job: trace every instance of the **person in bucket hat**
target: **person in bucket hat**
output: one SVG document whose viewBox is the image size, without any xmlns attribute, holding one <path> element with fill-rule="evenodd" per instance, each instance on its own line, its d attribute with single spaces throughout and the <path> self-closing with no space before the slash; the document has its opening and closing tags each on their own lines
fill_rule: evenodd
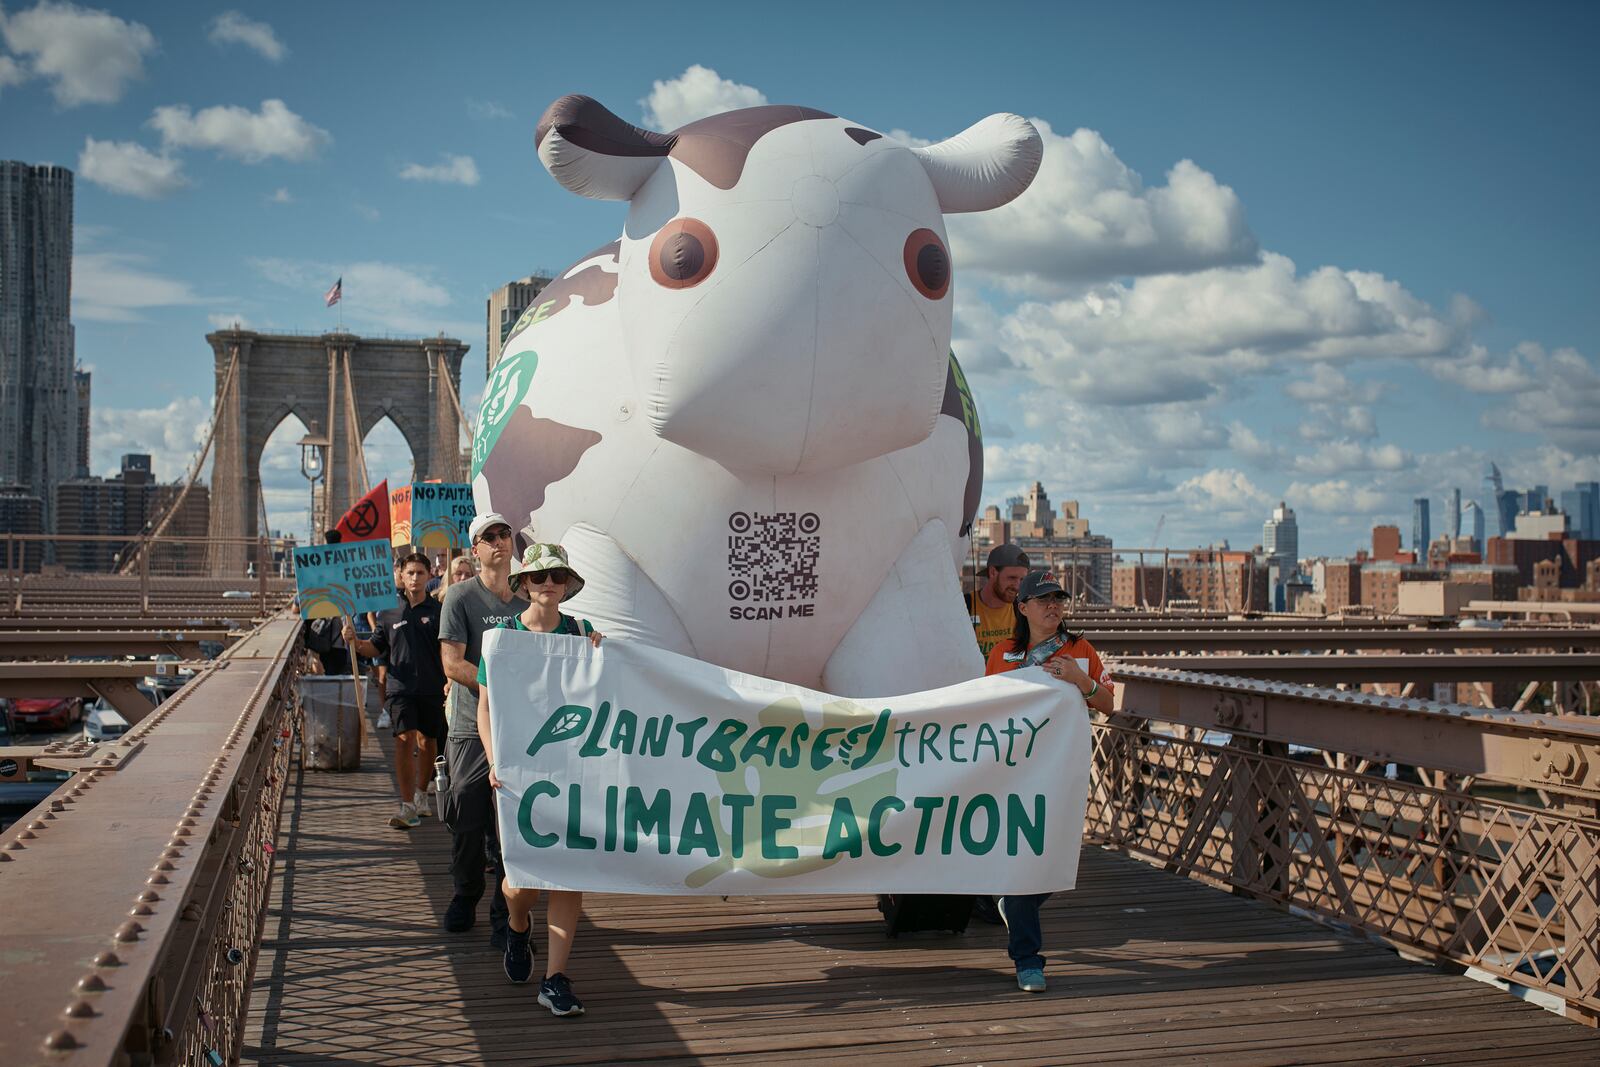
<svg viewBox="0 0 1600 1067">
<path fill-rule="evenodd" d="M 501 628 L 587 637 L 598 648 L 603 636 L 587 622 L 561 612 L 559 605 L 578 593 L 585 585 L 559 544 L 535 542 L 528 545 L 509 571 L 513 593 L 528 598 L 529 606 L 516 617 L 501 624 Z M 582 892 L 550 890 L 547 908 L 547 962 L 537 1001 L 557 1016 L 581 1016 L 585 1010 L 565 973 L 582 904 Z M 540 890 L 513 887 L 507 880 L 500 886 L 510 912 L 502 966 L 512 983 L 525 983 L 531 978 L 535 961 L 530 918 Z M 496 771 L 489 713 L 490 701 L 486 661 L 479 661 L 477 728 L 488 763 L 490 786 L 498 791 L 502 786 Z M 499 713 L 515 715 L 525 712 L 514 703 Z"/>
<path fill-rule="evenodd" d="M 510 570 L 511 590 L 527 596 L 531 589 L 524 586 L 523 576 L 558 571 L 566 577 L 557 579 L 557 584 L 564 586 L 561 602 L 571 599 L 584 587 L 584 581 L 572 567 L 565 551 L 559 544 L 534 542 L 525 549 L 520 560 L 513 563 Z"/>
</svg>

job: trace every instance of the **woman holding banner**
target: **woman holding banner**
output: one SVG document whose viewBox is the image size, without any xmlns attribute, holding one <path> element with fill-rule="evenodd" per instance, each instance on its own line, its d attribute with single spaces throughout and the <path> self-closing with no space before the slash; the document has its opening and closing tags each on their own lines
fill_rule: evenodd
<svg viewBox="0 0 1600 1067">
<path fill-rule="evenodd" d="M 597 647 L 603 638 L 587 621 L 581 621 L 561 612 L 559 605 L 582 590 L 583 580 L 570 566 L 565 551 L 557 544 L 534 543 L 525 550 L 521 559 L 510 567 L 512 593 L 529 598 L 529 607 L 503 626 L 513 629 L 585 636 Z M 585 1012 L 565 973 L 582 904 L 582 892 L 550 890 L 547 909 L 548 959 L 537 1001 L 557 1016 L 580 1015 Z M 530 941 L 530 914 L 540 890 L 515 888 L 506 879 L 501 887 L 509 910 L 509 928 L 503 960 L 505 972 L 512 983 L 525 983 L 532 973 L 534 951 Z M 498 791 L 502 786 L 496 771 L 489 713 L 489 692 L 485 657 L 479 664 L 477 726 L 489 766 L 490 787 Z"/>
<path fill-rule="evenodd" d="M 1070 632 L 1062 622 L 1068 595 L 1046 571 L 1028 573 L 1020 582 L 1015 602 L 1016 624 L 1012 637 L 997 644 L 987 657 L 986 676 L 1036 665 L 1060 681 L 1077 687 L 1090 709 L 1109 714 L 1114 706 L 1114 686 L 1096 651 L 1081 633 Z M 1049 893 L 999 897 L 998 910 L 1008 929 L 1008 952 L 1015 965 L 1019 989 L 1029 992 L 1043 992 L 1046 988 L 1039 912 Z"/>
</svg>

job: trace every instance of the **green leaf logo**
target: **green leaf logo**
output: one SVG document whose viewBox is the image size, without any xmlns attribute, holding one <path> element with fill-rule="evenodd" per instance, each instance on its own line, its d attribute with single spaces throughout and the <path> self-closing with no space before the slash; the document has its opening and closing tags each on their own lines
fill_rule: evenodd
<svg viewBox="0 0 1600 1067">
<path fill-rule="evenodd" d="M 476 478 L 489 454 L 508 422 L 512 413 L 527 395 L 538 363 L 537 353 L 531 349 L 502 357 L 487 382 L 473 442 L 472 477 Z"/>
</svg>

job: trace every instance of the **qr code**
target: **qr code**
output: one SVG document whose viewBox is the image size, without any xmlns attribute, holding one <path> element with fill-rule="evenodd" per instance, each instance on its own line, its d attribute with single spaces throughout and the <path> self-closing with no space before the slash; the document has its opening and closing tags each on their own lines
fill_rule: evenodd
<svg viewBox="0 0 1600 1067">
<path fill-rule="evenodd" d="M 736 601 L 774 602 L 813 599 L 818 593 L 817 567 L 820 554 L 820 520 L 815 513 L 780 512 L 771 514 L 736 512 L 729 517 L 729 594 Z"/>
</svg>

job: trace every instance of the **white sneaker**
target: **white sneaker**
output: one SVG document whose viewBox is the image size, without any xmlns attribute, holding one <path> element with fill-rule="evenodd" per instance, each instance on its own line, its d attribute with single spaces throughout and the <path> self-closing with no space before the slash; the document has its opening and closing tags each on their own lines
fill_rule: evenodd
<svg viewBox="0 0 1600 1067">
<path fill-rule="evenodd" d="M 387 729 L 391 727 L 392 723 L 391 717 L 387 707 L 381 711 L 376 723 L 376 729 Z"/>
<path fill-rule="evenodd" d="M 396 829 L 411 829 L 420 826 L 420 820 L 415 807 L 412 803 L 401 802 L 398 807 L 397 813 L 389 818 L 388 825 Z"/>
<path fill-rule="evenodd" d="M 423 817 L 435 817 L 431 799 L 426 791 L 420 791 L 415 794 L 413 806 L 417 815 Z"/>
</svg>

